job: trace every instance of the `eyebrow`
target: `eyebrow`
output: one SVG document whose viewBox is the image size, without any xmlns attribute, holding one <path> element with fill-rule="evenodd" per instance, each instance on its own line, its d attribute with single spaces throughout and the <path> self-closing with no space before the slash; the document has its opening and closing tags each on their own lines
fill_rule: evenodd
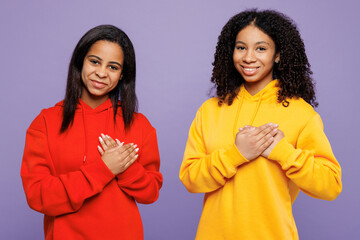
<svg viewBox="0 0 360 240">
<path fill-rule="evenodd" d="M 103 60 L 99 57 L 95 55 L 88 55 L 87 58 L 93 57 L 101 61 Z M 115 61 L 111 61 L 108 63 L 117 65 L 121 67 L 123 66 L 119 63 Z"/>
<path fill-rule="evenodd" d="M 265 41 L 258 41 L 260 42 L 256 42 L 256 45 L 263 44 L 271 45 L 271 44 Z M 247 44 L 241 41 L 236 41 L 235 44 L 239 43 L 242 44 L 246 45 Z"/>
</svg>

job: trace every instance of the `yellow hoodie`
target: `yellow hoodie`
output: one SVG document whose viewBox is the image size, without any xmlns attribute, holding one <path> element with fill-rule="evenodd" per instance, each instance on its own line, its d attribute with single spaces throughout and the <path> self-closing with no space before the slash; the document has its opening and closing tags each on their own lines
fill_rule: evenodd
<svg viewBox="0 0 360 240">
<path fill-rule="evenodd" d="M 180 179 L 190 193 L 205 193 L 202 215 L 198 227 L 196 239 L 206 240 L 237 239 L 265 239 L 283 240 L 298 239 L 298 235 L 292 212 L 292 205 L 300 190 L 313 197 L 328 200 L 334 200 L 342 190 L 341 177 L 341 169 L 333 154 L 328 140 L 323 131 L 323 125 L 320 117 L 309 104 L 300 98 L 289 99 L 289 106 L 285 107 L 277 101 L 278 81 L 274 80 L 254 96 L 250 95 L 242 84 L 238 95 L 231 106 L 224 104 L 218 107 L 218 98 L 212 98 L 208 100 L 200 107 L 190 128 L 189 135 L 180 172 Z M 268 122 L 277 123 L 286 136 L 274 148 L 268 159 L 262 157 L 249 161 L 242 156 L 234 143 L 236 134 L 239 128 L 245 125 L 260 126 Z"/>
</svg>

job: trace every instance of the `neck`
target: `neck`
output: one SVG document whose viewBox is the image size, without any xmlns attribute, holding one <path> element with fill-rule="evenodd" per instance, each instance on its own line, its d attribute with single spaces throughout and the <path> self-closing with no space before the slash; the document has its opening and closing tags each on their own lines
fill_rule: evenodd
<svg viewBox="0 0 360 240">
<path fill-rule="evenodd" d="M 273 79 L 271 79 L 267 81 L 255 82 L 256 83 L 249 82 L 245 82 L 244 85 L 245 89 L 247 90 L 249 94 L 253 96 L 255 95 L 267 86 L 272 80 Z"/>
<path fill-rule="evenodd" d="M 108 94 L 103 96 L 95 96 L 90 94 L 86 91 L 83 91 L 81 95 L 81 100 L 87 104 L 89 106 L 94 109 L 96 108 L 105 102 L 109 97 L 109 95 Z"/>
</svg>

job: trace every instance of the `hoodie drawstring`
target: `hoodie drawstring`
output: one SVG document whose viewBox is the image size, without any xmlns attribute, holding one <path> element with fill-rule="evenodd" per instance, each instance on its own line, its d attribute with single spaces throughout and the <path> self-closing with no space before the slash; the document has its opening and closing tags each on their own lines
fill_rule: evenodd
<svg viewBox="0 0 360 240">
<path fill-rule="evenodd" d="M 237 127 L 236 129 L 238 123 L 240 112 L 241 109 L 244 101 L 244 93 L 242 93 L 239 102 L 235 118 L 233 129 L 234 136 L 235 138 L 238 131 Z M 262 99 L 264 92 L 262 92 L 258 100 L 254 111 L 250 121 L 248 125 L 252 125 L 259 110 Z"/>
<path fill-rule="evenodd" d="M 257 114 L 261 103 L 264 92 L 262 92 L 258 101 L 257 100 L 257 104 L 254 112 L 250 121 L 249 125 L 252 125 Z"/>
<path fill-rule="evenodd" d="M 87 163 L 86 162 L 87 155 L 88 151 L 87 140 L 88 138 L 87 133 L 86 129 L 87 130 L 85 118 L 85 110 L 82 104 L 80 104 L 81 108 L 82 116 L 83 125 L 84 137 L 84 147 L 85 145 L 84 151 L 83 164 Z M 108 134 L 109 127 L 110 121 L 109 123 L 111 116 L 111 112 L 112 108 L 110 107 L 106 109 L 107 112 L 105 124 L 105 129 L 104 134 Z"/>
<path fill-rule="evenodd" d="M 243 104 L 244 96 L 244 94 L 241 94 L 241 98 L 240 98 L 236 114 L 233 128 L 233 133 L 234 137 L 235 137 L 238 131 L 238 129 L 236 129 L 236 128 L 238 121 L 241 108 Z"/>
<path fill-rule="evenodd" d="M 83 104 L 80 104 L 81 108 L 82 116 L 83 123 L 84 137 L 84 147 L 85 145 L 84 151 L 84 155 L 83 162 L 85 165 L 86 160 L 87 148 L 87 140 L 86 142 L 87 138 L 86 128 L 85 119 L 85 111 L 82 105 Z"/>
</svg>

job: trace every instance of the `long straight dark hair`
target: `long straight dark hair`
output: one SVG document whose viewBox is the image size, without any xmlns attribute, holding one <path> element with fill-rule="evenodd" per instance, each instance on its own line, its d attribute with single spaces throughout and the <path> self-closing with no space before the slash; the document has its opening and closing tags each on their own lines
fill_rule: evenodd
<svg viewBox="0 0 360 240">
<path fill-rule="evenodd" d="M 69 67 L 67 81 L 66 93 L 64 103 L 63 119 L 60 131 L 62 133 L 66 131 L 73 122 L 76 108 L 83 89 L 83 83 L 81 77 L 81 73 L 83 66 L 83 62 L 86 55 L 94 43 L 98 41 L 103 40 L 119 44 L 123 51 L 124 55 L 124 60 L 122 72 L 122 78 L 117 85 L 109 94 L 112 103 L 114 114 L 114 121 L 115 121 L 118 108 L 118 101 L 120 97 L 122 114 L 125 130 L 129 128 L 132 122 L 134 112 L 137 111 L 137 99 L 135 91 L 136 65 L 135 52 L 131 40 L 123 31 L 116 27 L 111 25 L 100 25 L 88 31 L 79 41 L 73 52 Z"/>
</svg>

